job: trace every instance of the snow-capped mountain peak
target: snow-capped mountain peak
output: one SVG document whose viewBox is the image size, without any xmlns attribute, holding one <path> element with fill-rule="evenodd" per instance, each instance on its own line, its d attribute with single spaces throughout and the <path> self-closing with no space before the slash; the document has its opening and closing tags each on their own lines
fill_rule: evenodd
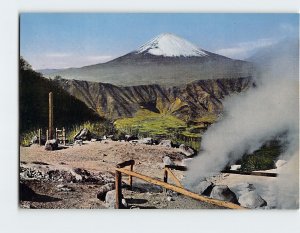
<svg viewBox="0 0 300 233">
<path fill-rule="evenodd" d="M 194 56 L 201 57 L 209 55 L 204 51 L 188 41 L 173 34 L 169 33 L 165 33 L 159 35 L 143 45 L 135 52 L 138 53 L 147 53 L 158 56 L 173 57 L 177 57 L 182 56 L 187 57 Z"/>
</svg>

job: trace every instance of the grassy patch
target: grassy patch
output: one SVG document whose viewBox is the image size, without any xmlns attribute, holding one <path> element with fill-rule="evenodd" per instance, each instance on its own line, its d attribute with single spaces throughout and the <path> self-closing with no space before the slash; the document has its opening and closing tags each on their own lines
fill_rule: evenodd
<svg viewBox="0 0 300 233">
<path fill-rule="evenodd" d="M 178 118 L 169 114 L 165 114 L 155 113 L 145 109 L 140 109 L 134 117 L 128 118 L 119 119 L 115 121 L 115 126 L 118 130 L 126 132 L 137 131 L 142 134 L 147 132 L 149 136 L 153 135 L 164 135 L 162 134 L 168 135 L 172 134 L 177 129 L 185 129 L 186 123 Z"/>
<path fill-rule="evenodd" d="M 208 114 L 204 116 L 202 116 L 200 117 L 195 119 L 194 122 L 202 122 L 215 123 L 217 120 L 217 115 L 213 114 Z"/>
<path fill-rule="evenodd" d="M 188 127 L 186 122 L 170 114 L 166 113 L 157 113 L 144 109 L 142 109 L 137 112 L 135 116 L 130 118 L 125 118 L 116 120 L 114 124 L 115 128 L 119 131 L 128 134 L 133 134 L 138 136 L 158 138 L 162 137 L 171 139 L 175 143 L 181 144 L 182 143 L 188 145 L 197 150 L 199 150 L 200 142 L 200 133 L 193 133 L 192 129 L 196 126 Z"/>
<path fill-rule="evenodd" d="M 29 131 L 24 133 L 20 135 L 20 145 L 23 146 L 30 146 L 32 138 L 37 135 L 37 130 L 31 130 L 33 131 Z"/>
<path fill-rule="evenodd" d="M 276 141 L 275 141 L 263 146 L 263 147 L 249 155 L 244 155 L 241 161 L 240 160 L 241 167 L 240 171 L 250 171 L 265 170 L 274 169 L 275 167 L 275 163 L 282 151 L 282 146 Z"/>
</svg>

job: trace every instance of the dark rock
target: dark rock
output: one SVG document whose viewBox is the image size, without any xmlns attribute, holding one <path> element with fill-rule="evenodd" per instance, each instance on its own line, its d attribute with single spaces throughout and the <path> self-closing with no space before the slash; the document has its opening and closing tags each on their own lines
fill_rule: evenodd
<svg viewBox="0 0 300 233">
<path fill-rule="evenodd" d="M 112 191 L 110 190 L 114 190 L 115 186 L 115 184 L 113 183 L 109 183 L 107 184 L 106 184 L 100 187 L 98 192 L 97 194 L 97 198 L 103 201 L 105 200 L 107 192 Z"/>
<path fill-rule="evenodd" d="M 134 135 L 125 135 L 125 141 L 138 140 L 138 137 Z"/>
<path fill-rule="evenodd" d="M 213 188 L 213 184 L 211 182 L 207 181 L 203 181 L 199 183 L 194 189 L 196 193 L 207 196 L 210 196 L 211 192 Z"/>
<path fill-rule="evenodd" d="M 229 186 L 223 185 L 216 185 L 212 190 L 210 196 L 210 198 L 218 199 L 219 200 L 232 202 L 236 204 L 238 204 L 238 201 L 236 195 L 227 187 Z"/>
<path fill-rule="evenodd" d="M 24 183 L 20 183 L 19 188 L 19 193 L 21 202 L 22 201 L 31 201 L 34 197 L 36 194 L 32 189 L 25 184 Z"/>
<path fill-rule="evenodd" d="M 58 148 L 58 140 L 54 139 L 50 140 L 47 140 L 45 144 L 45 150 L 54 151 L 52 150 L 57 150 Z"/>
</svg>

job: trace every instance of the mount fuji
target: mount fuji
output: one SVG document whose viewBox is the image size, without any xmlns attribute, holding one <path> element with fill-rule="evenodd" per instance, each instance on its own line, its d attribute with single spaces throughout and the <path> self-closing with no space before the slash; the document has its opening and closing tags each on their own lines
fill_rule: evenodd
<svg viewBox="0 0 300 233">
<path fill-rule="evenodd" d="M 198 80 L 218 79 L 229 78 L 241 78 L 251 76 L 253 68 L 251 63 L 246 61 L 236 60 L 207 51 L 178 36 L 169 33 L 165 33 L 157 36 L 144 44 L 137 49 L 129 53 L 108 62 L 77 68 L 72 68 L 61 70 L 56 70 L 52 72 L 40 70 L 46 77 L 52 78 L 56 76 L 60 76 L 65 79 L 75 79 L 87 81 L 93 81 L 112 84 L 122 86 L 132 86 L 154 84 L 173 86 L 183 85 Z"/>
</svg>

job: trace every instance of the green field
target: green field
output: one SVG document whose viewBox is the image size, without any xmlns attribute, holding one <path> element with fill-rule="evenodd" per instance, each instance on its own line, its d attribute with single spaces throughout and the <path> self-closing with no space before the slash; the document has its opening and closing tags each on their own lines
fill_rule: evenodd
<svg viewBox="0 0 300 233">
<path fill-rule="evenodd" d="M 119 131 L 128 134 L 132 134 L 145 137 L 162 138 L 167 138 L 171 140 L 176 143 L 184 143 L 192 147 L 197 150 L 199 150 L 201 137 L 201 133 L 200 131 L 204 126 L 192 124 L 190 126 L 187 122 L 182 120 L 168 112 L 161 113 L 157 113 L 150 111 L 146 109 L 140 109 L 134 117 L 124 118 L 116 120 L 114 123 L 115 128 Z M 208 121 L 214 121 L 216 117 L 208 116 L 202 119 Z M 201 121 L 200 117 L 197 121 Z"/>
</svg>

